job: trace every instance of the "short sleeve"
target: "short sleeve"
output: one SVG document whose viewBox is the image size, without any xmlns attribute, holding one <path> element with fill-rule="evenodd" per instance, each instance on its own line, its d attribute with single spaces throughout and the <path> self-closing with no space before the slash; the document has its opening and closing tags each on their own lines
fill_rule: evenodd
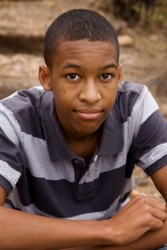
<svg viewBox="0 0 167 250">
<path fill-rule="evenodd" d="M 23 157 L 21 149 L 21 147 L 19 139 L 20 134 L 18 125 L 11 112 L 8 110 L 0 103 L 0 186 L 2 186 L 6 191 L 9 194 L 15 186 L 19 179 L 21 174 L 23 163 Z"/>
<path fill-rule="evenodd" d="M 155 100 L 151 94 L 145 86 L 133 109 L 132 112 L 131 126 L 135 127 L 134 128 L 134 132 L 133 141 L 131 147 L 129 151 L 129 162 L 133 165 L 137 165 L 145 171 L 147 175 L 151 175 L 159 169 L 167 164 L 167 122 L 161 112 Z"/>
</svg>

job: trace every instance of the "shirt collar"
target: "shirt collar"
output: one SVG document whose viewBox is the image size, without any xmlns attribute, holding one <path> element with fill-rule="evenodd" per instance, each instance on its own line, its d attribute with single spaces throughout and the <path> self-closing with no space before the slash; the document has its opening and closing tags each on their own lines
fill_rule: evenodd
<svg viewBox="0 0 167 250">
<path fill-rule="evenodd" d="M 42 119 L 46 141 L 50 157 L 52 161 L 58 161 L 71 160 L 78 157 L 76 154 L 71 151 L 67 144 L 57 118 L 55 110 L 53 97 L 52 92 L 46 92 L 43 96 L 41 105 Z M 104 123 L 102 127 L 102 136 L 100 145 L 97 151 L 97 155 L 107 155 L 119 153 L 122 149 L 123 145 L 123 129 L 117 105 L 115 105 L 112 110 L 109 114 Z"/>
<path fill-rule="evenodd" d="M 116 154 L 120 152 L 122 150 L 123 146 L 123 126 L 121 121 L 120 114 L 117 104 L 115 104 L 108 116 L 104 122 L 102 129 L 102 136 L 101 141 L 97 155 L 107 155 Z"/>
</svg>

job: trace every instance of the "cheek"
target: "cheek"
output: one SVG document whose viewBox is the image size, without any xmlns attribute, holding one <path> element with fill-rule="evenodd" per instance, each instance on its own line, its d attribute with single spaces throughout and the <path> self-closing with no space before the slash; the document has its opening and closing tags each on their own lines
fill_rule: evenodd
<svg viewBox="0 0 167 250">
<path fill-rule="evenodd" d="M 106 87 L 104 91 L 103 92 L 103 93 L 105 97 L 106 98 L 108 98 L 106 99 L 113 101 L 111 100 L 115 100 L 116 94 L 117 96 L 118 86 L 116 85 L 113 85 Z"/>
<path fill-rule="evenodd" d="M 115 102 L 117 94 L 117 89 L 113 90 L 109 89 L 111 90 L 108 90 L 108 91 L 103 99 L 104 99 L 104 102 L 106 106 L 107 108 L 108 106 L 107 110 L 108 108 L 111 109 L 112 108 Z"/>
<path fill-rule="evenodd" d="M 62 110 L 67 110 L 71 103 L 72 103 L 72 99 L 71 101 L 69 94 L 67 90 L 63 90 L 59 91 L 57 93 L 57 90 L 55 94 L 54 92 L 54 97 L 56 108 L 59 108 L 57 109 L 64 111 Z"/>
</svg>

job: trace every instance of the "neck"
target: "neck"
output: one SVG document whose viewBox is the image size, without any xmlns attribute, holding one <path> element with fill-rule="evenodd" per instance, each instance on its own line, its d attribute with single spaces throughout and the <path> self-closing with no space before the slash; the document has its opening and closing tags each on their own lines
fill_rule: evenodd
<svg viewBox="0 0 167 250">
<path fill-rule="evenodd" d="M 97 147 L 99 143 L 101 136 L 101 131 L 99 130 L 94 133 L 90 135 L 84 136 L 67 137 L 69 138 L 66 137 L 67 141 L 69 147 L 74 153 L 83 158 L 87 161 L 89 161 L 93 155 L 95 150 Z"/>
</svg>

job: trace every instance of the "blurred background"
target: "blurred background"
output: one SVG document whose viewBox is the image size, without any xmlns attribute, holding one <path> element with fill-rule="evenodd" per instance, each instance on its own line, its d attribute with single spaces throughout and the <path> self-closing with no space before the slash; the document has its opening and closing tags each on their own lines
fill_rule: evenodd
<svg viewBox="0 0 167 250">
<path fill-rule="evenodd" d="M 43 63 L 43 39 L 47 28 L 56 17 L 63 12 L 75 8 L 85 8 L 94 10 L 105 16 L 113 25 L 117 31 L 121 48 L 120 62 L 123 68 L 123 80 L 127 80 L 146 84 L 154 95 L 166 119 L 167 117 L 167 0 L 71 0 L 0 0 L 0 100 L 18 89 L 27 88 L 35 85 L 39 85 L 38 76 L 38 70 L 39 64 Z M 154 196 L 161 199 L 161 197 L 152 184 L 151 180 L 143 174 L 139 169 L 134 172 L 136 188 L 134 192 L 138 192 Z"/>
</svg>

